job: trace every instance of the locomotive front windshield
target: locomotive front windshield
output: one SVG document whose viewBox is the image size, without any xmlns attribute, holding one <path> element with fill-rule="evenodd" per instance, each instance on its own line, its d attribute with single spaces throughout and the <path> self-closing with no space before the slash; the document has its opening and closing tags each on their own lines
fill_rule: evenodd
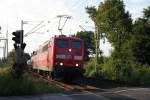
<svg viewBox="0 0 150 100">
<path fill-rule="evenodd" d="M 57 47 L 62 48 L 68 48 L 68 41 L 66 40 L 57 40 Z"/>
<path fill-rule="evenodd" d="M 79 41 L 72 41 L 72 48 L 75 49 L 80 49 L 81 47 L 81 42 Z"/>
</svg>

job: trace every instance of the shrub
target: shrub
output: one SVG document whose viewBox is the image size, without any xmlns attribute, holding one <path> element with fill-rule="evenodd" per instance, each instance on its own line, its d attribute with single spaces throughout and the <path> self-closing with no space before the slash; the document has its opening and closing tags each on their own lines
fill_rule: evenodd
<svg viewBox="0 0 150 100">
<path fill-rule="evenodd" d="M 131 77 L 132 82 L 136 82 L 142 84 L 148 85 L 149 84 L 150 86 L 150 66 L 148 65 L 140 65 L 139 63 L 139 65 L 135 67 Z"/>
<path fill-rule="evenodd" d="M 99 64 L 97 67 L 97 74 L 95 71 L 95 65 L 96 61 L 95 63 L 95 58 L 92 58 L 84 64 L 85 70 L 86 68 L 85 75 L 87 77 L 93 77 L 97 76 L 100 77 L 101 75 L 101 68 Z"/>
<path fill-rule="evenodd" d="M 27 78 L 19 79 L 14 79 L 12 78 L 10 69 L 1 71 L 0 78 L 0 95 L 6 96 L 9 95 L 25 95 L 33 93 L 33 90 L 34 86 L 31 80 L 25 79 Z"/>
<path fill-rule="evenodd" d="M 113 59 L 111 58 L 107 59 L 105 59 L 103 64 L 101 64 L 102 70 L 102 77 L 106 79 L 114 80 L 115 78 L 115 66 L 114 68 L 115 64 L 115 63 Z"/>
<path fill-rule="evenodd" d="M 63 90 L 58 87 L 54 85 L 49 85 L 41 79 L 31 77 L 33 76 L 27 73 L 25 73 L 23 77 L 19 79 L 14 79 L 11 74 L 11 69 L 9 68 L 4 68 L 2 69 L 1 67 L 0 72 L 0 95 L 3 96 L 8 96 L 23 95 L 37 94 L 42 93 L 47 93 L 60 92 Z"/>
</svg>

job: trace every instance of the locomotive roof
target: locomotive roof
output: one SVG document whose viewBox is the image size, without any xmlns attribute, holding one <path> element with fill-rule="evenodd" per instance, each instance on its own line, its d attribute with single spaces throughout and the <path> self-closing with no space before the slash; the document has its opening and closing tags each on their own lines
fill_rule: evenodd
<svg viewBox="0 0 150 100">
<path fill-rule="evenodd" d="M 64 39 L 68 38 L 78 40 L 83 40 L 75 36 L 71 36 L 61 35 L 55 35 L 55 37 L 53 37 L 49 40 L 45 41 L 44 43 L 39 46 L 39 48 L 41 48 L 45 45 L 49 43 L 49 41 L 51 41 L 53 39 Z"/>
<path fill-rule="evenodd" d="M 60 36 L 56 36 L 52 38 L 59 39 L 61 38 L 62 39 L 70 38 L 71 39 L 81 40 L 81 39 L 75 36 L 70 36 L 62 35 L 58 35 Z"/>
</svg>

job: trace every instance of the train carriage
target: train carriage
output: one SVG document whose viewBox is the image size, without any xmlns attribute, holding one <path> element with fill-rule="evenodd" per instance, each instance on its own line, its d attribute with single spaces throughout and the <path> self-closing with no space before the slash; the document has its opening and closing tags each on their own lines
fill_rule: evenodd
<svg viewBox="0 0 150 100">
<path fill-rule="evenodd" d="M 42 71 L 49 72 L 53 78 L 69 78 L 74 79 L 82 76 L 84 71 L 83 67 L 84 55 L 84 44 L 83 40 L 80 39 L 76 37 L 70 36 L 72 37 L 68 37 L 64 35 L 60 35 L 55 37 L 51 38 L 51 40 L 46 42 L 42 45 L 40 47 L 38 51 L 37 50 L 37 54 L 32 57 L 32 61 L 33 69 L 36 69 Z"/>
</svg>

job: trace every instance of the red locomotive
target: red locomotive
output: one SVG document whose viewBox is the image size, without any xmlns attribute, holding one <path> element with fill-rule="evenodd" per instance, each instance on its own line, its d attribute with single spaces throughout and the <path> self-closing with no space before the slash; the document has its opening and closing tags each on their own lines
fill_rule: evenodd
<svg viewBox="0 0 150 100">
<path fill-rule="evenodd" d="M 36 54 L 32 56 L 31 60 L 32 64 L 34 70 L 36 70 L 44 72 L 48 72 L 51 77 L 54 78 L 67 78 L 72 79 L 77 78 L 82 76 L 84 71 L 83 67 L 84 55 L 84 44 L 83 40 L 80 39 L 76 37 L 70 36 L 72 37 L 68 37 L 64 35 L 60 35 L 52 38 L 48 41 L 46 42 L 38 49 Z"/>
</svg>

